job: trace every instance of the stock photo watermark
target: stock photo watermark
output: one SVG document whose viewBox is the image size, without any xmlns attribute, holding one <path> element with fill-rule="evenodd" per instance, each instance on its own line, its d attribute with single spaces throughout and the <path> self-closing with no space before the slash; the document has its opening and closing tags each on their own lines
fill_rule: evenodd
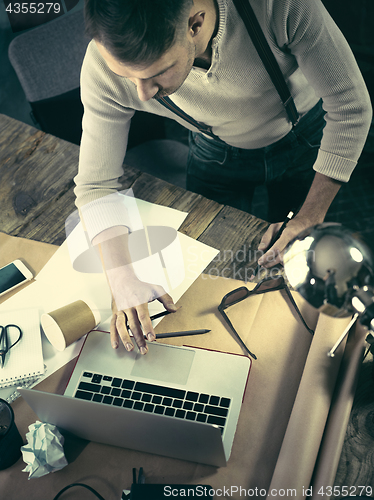
<svg viewBox="0 0 374 500">
<path fill-rule="evenodd" d="M 316 488 L 311 486 L 298 488 L 272 488 L 268 489 L 255 487 L 256 488 L 245 488 L 236 485 L 214 489 L 203 485 L 199 485 L 194 489 L 186 487 L 182 487 L 167 485 L 164 488 L 164 498 L 180 497 L 193 498 L 218 498 L 222 497 L 225 498 L 267 498 L 271 497 L 282 498 L 303 498 L 312 496 L 317 498 L 336 497 L 346 497 L 349 495 L 354 495 L 361 496 L 372 495 L 374 489 L 370 486 L 357 486 L 353 487 L 343 486 L 323 486 Z"/>
<path fill-rule="evenodd" d="M 191 245 L 188 250 L 188 255 L 186 261 L 186 274 L 193 273 L 199 261 L 205 261 L 208 269 L 204 272 L 203 279 L 210 279 L 215 280 L 219 278 L 229 278 L 239 280 L 245 283 L 251 281 L 254 277 L 258 277 L 258 270 L 257 261 L 267 252 L 267 261 L 270 263 L 279 255 L 273 251 L 268 252 L 245 246 L 235 252 L 231 249 L 222 250 L 214 259 L 209 261 L 203 250 L 199 249 L 197 246 Z M 283 262 L 268 268 L 266 272 L 267 277 L 275 277 L 282 273 L 283 267 Z M 292 271 L 293 276 L 289 277 L 294 281 L 300 279 L 305 270 L 303 266 L 301 265 L 295 267 Z M 313 250 L 309 250 L 305 258 L 310 262 L 314 262 L 315 258 L 315 254 Z"/>
<path fill-rule="evenodd" d="M 67 13 L 79 4 L 80 0 L 65 0 L 43 1 L 32 1 L 22 2 L 11 0 L 3 0 L 3 2 L 10 24 L 13 33 L 16 33 L 27 30 L 54 20 Z"/>
</svg>

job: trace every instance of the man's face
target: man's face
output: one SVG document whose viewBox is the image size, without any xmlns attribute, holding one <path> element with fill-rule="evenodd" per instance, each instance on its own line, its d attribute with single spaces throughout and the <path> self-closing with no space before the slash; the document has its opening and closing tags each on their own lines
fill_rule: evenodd
<svg viewBox="0 0 374 500">
<path fill-rule="evenodd" d="M 184 45 L 176 44 L 170 49 L 158 60 L 154 63 L 148 66 L 136 66 L 120 62 L 116 59 L 107 51 L 103 45 L 96 41 L 97 46 L 99 51 L 105 60 L 110 70 L 116 74 L 126 78 L 135 84 L 140 101 L 147 101 L 152 98 L 156 99 L 174 93 L 183 83 L 187 77 L 192 67 L 195 57 L 196 50 L 195 45 L 191 40 L 187 40 Z"/>
</svg>

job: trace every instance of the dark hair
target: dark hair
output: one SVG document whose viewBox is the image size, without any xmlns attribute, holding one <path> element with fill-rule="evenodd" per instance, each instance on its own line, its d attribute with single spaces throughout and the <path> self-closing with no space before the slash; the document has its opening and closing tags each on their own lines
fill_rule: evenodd
<svg viewBox="0 0 374 500">
<path fill-rule="evenodd" d="M 101 43 L 111 55 L 121 62 L 135 64 L 151 64 L 157 60 L 178 41 L 183 42 L 183 36 L 187 34 L 188 22 L 188 14 L 194 0 L 85 0 L 84 15 L 85 13 L 86 34 Z"/>
</svg>

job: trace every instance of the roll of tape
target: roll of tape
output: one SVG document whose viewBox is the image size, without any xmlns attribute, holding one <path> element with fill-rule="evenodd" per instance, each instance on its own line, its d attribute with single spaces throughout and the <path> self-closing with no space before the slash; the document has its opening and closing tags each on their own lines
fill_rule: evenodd
<svg viewBox="0 0 374 500">
<path fill-rule="evenodd" d="M 62 351 L 74 342 L 82 337 L 89 332 L 99 324 L 101 319 L 101 315 L 94 304 L 86 302 L 82 300 L 78 300 L 53 311 L 42 315 L 41 318 L 41 324 L 44 332 L 49 341 L 57 350 Z"/>
</svg>

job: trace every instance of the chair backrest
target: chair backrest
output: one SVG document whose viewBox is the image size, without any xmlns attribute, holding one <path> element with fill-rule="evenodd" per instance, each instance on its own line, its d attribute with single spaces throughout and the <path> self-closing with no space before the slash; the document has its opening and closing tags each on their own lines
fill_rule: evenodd
<svg viewBox="0 0 374 500">
<path fill-rule="evenodd" d="M 81 134 L 81 121 L 83 113 L 83 108 L 80 98 L 80 70 L 89 40 L 84 34 L 84 27 L 83 10 L 71 14 L 67 14 L 58 19 L 24 33 L 13 39 L 9 47 L 9 59 L 16 72 L 27 99 L 32 107 L 33 113 L 42 130 L 72 142 L 79 143 Z"/>
<path fill-rule="evenodd" d="M 16 72 L 27 99 L 31 106 L 33 116 L 43 131 L 76 144 L 80 144 L 82 129 L 83 106 L 80 99 L 80 75 L 81 67 L 89 40 L 84 36 L 84 24 L 83 9 L 72 14 L 68 14 L 48 23 L 20 35 L 13 39 L 9 47 L 9 59 Z M 165 138 L 164 118 L 144 112 L 136 112 L 131 125 L 128 145 L 128 149 L 146 141 Z"/>
</svg>

